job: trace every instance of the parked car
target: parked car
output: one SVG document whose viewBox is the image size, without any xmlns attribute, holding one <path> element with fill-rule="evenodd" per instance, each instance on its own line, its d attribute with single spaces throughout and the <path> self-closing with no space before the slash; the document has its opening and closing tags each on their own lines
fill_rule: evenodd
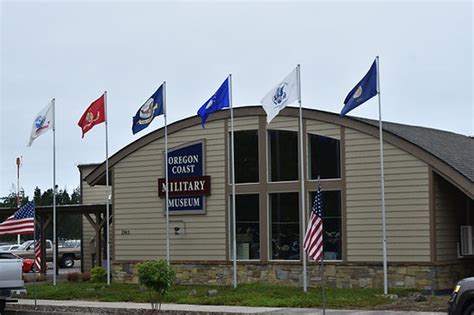
<svg viewBox="0 0 474 315">
<path fill-rule="evenodd" d="M 4 309 L 7 302 L 15 301 L 11 299 L 15 294 L 19 294 L 26 291 L 24 287 L 24 282 L 22 278 L 22 263 L 21 259 L 17 256 L 10 253 L 0 253 L 0 314 L 3 314 Z"/>
<path fill-rule="evenodd" d="M 451 315 L 474 315 L 474 277 L 470 277 L 461 280 L 457 283 L 449 301 L 448 314 Z"/>
<path fill-rule="evenodd" d="M 12 253 L 2 252 L 0 256 L 0 258 L 6 259 L 21 260 L 22 262 L 22 272 L 25 273 L 33 272 L 34 270 L 34 259 L 24 258 L 23 259 L 20 257 Z M 48 269 L 48 267 L 46 264 L 46 269 Z"/>
<path fill-rule="evenodd" d="M 63 243 L 59 245 L 60 249 L 61 247 L 66 248 L 80 248 L 81 244 L 81 240 L 66 240 L 62 242 Z"/>
<path fill-rule="evenodd" d="M 4 245 L 0 246 L 0 252 L 9 252 L 17 250 L 20 246 L 21 245 L 13 244 L 7 244 L 9 245 Z"/>
<path fill-rule="evenodd" d="M 73 268 L 75 261 L 81 259 L 81 252 L 80 248 L 74 248 L 58 247 L 58 251 L 57 255 L 60 268 L 61 267 L 68 268 Z M 28 240 L 21 245 L 15 252 L 15 254 L 23 258 L 34 258 L 34 240 Z M 53 261 L 53 246 L 51 240 L 46 240 L 46 261 Z"/>
<path fill-rule="evenodd" d="M 22 269 L 23 273 L 25 273 L 34 272 L 34 268 L 35 260 L 33 259 L 28 258 L 24 258 L 23 261 Z M 48 269 L 48 265 L 46 265 L 46 270 Z"/>
</svg>

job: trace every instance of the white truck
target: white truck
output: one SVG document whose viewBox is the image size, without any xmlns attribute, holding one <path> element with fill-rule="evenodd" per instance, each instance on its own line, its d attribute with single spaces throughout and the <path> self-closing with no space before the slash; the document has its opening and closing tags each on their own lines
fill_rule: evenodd
<svg viewBox="0 0 474 315">
<path fill-rule="evenodd" d="M 80 243 L 78 247 L 59 247 L 57 255 L 58 259 L 59 266 L 65 268 L 71 268 L 75 265 L 75 260 L 81 260 L 81 254 Z M 20 247 L 12 252 L 16 255 L 22 258 L 27 258 L 34 259 L 35 255 L 34 244 L 34 240 L 28 240 L 23 243 Z M 53 261 L 53 245 L 51 240 L 46 240 L 46 261 Z"/>
<path fill-rule="evenodd" d="M 24 287 L 24 282 L 22 278 L 22 259 L 15 255 L 11 253 L 0 253 L 0 314 L 4 314 L 5 306 L 7 302 L 16 302 L 13 298 L 15 296 L 26 291 Z"/>
</svg>

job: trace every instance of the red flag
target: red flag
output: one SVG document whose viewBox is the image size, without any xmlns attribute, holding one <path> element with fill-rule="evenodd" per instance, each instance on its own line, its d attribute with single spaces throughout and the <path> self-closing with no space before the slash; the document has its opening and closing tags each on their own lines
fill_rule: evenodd
<svg viewBox="0 0 474 315">
<path fill-rule="evenodd" d="M 96 100 L 89 106 L 80 119 L 78 123 L 82 130 L 82 139 L 86 133 L 96 125 L 105 122 L 105 99 L 104 94 Z"/>
</svg>

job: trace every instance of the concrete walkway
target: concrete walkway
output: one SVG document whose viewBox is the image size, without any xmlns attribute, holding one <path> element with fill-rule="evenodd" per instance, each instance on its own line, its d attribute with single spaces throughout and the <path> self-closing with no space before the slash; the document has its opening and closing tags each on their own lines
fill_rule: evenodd
<svg viewBox="0 0 474 315">
<path fill-rule="evenodd" d="M 251 314 L 274 315 L 296 314 L 297 315 L 311 315 L 322 314 L 322 309 L 316 309 L 282 308 L 260 307 L 231 306 L 197 305 L 181 304 L 162 304 L 162 311 L 185 313 L 188 314 L 196 313 L 207 314 Z M 152 306 L 148 303 L 112 302 L 80 301 L 66 300 L 38 300 L 38 306 L 44 306 L 64 308 L 64 307 L 81 308 L 113 309 L 150 310 Z M 447 313 L 433 312 L 417 312 L 395 311 L 379 311 L 345 310 L 326 310 L 326 314 L 361 315 L 439 315 L 444 315 Z M 30 306 L 34 305 L 34 300 L 26 299 L 20 299 L 17 304 Z"/>
</svg>

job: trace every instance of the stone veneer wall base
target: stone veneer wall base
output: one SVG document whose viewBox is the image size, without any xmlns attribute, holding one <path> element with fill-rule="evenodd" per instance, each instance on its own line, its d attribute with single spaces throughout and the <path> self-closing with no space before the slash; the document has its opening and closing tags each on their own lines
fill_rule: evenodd
<svg viewBox="0 0 474 315">
<path fill-rule="evenodd" d="M 474 274 L 474 264 L 466 262 L 437 265 L 403 264 L 389 265 L 388 270 L 389 288 L 413 288 L 430 291 L 439 291 L 452 289 L 458 280 Z M 325 282 L 328 287 L 348 288 L 383 288 L 383 273 L 382 264 L 351 264 L 327 263 L 324 269 Z M 302 266 L 294 263 L 288 264 L 281 263 L 269 264 L 253 264 L 247 262 L 238 264 L 238 283 L 248 283 L 263 282 L 294 286 L 302 286 Z M 172 264 L 176 272 L 176 283 L 186 285 L 232 285 L 232 264 L 216 263 L 208 264 L 188 263 Z M 113 280 L 118 282 L 137 283 L 136 270 L 136 262 L 113 262 Z M 309 286 L 318 287 L 321 283 L 320 265 L 308 264 L 308 272 Z"/>
</svg>

